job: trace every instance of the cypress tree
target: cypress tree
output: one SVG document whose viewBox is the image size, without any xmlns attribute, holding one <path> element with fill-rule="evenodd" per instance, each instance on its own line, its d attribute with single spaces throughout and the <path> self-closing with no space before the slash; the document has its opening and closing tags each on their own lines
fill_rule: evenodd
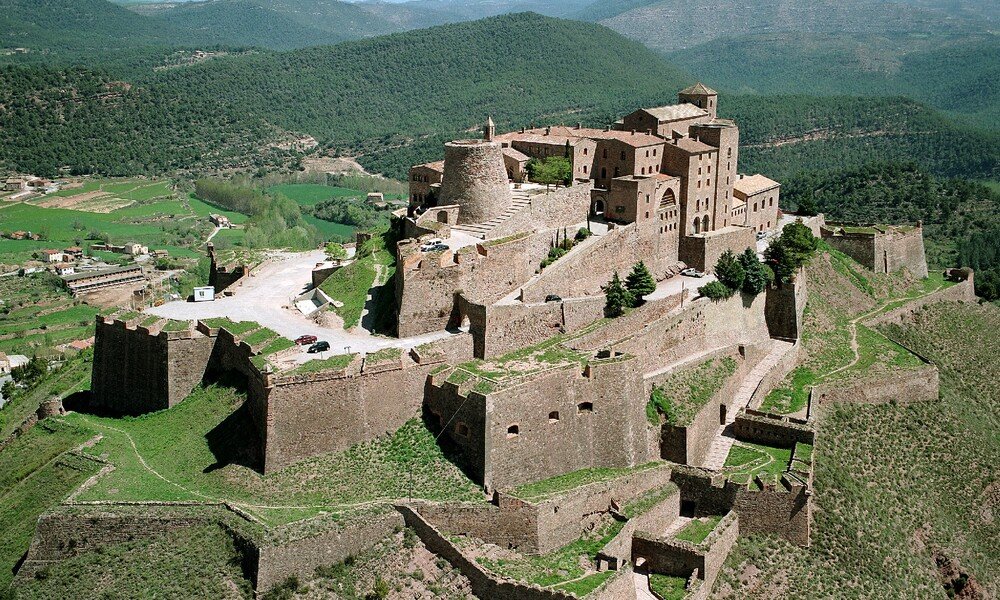
<svg viewBox="0 0 1000 600">
<path fill-rule="evenodd" d="M 656 282 L 642 260 L 634 265 L 630 273 L 626 279 L 625 286 L 631 294 L 635 306 L 641 304 L 643 297 L 653 293 L 656 289 Z"/>
<path fill-rule="evenodd" d="M 627 307 L 632 306 L 632 298 L 630 293 L 623 285 L 616 270 L 611 280 L 606 288 L 606 297 L 605 314 L 609 317 L 617 317 L 622 315 Z"/>
</svg>

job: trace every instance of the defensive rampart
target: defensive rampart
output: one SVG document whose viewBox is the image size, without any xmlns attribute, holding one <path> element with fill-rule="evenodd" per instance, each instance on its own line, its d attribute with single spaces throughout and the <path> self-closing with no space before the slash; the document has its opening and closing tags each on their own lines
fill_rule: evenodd
<svg viewBox="0 0 1000 600">
<path fill-rule="evenodd" d="M 901 226 L 827 224 L 821 231 L 823 240 L 836 249 L 846 254 L 864 266 L 878 273 L 892 273 L 905 268 L 912 274 L 921 278 L 927 277 L 928 272 L 924 249 L 922 224 L 918 222 L 915 227 Z"/>
<path fill-rule="evenodd" d="M 939 374 L 936 366 L 928 364 L 921 367 L 871 375 L 862 375 L 849 380 L 818 385 L 813 388 L 811 394 L 812 410 L 821 410 L 831 405 L 841 403 L 868 404 L 878 404 L 892 401 L 904 404 L 919 402 L 934 401 L 939 398 Z"/>
<path fill-rule="evenodd" d="M 681 515 L 700 517 L 736 512 L 739 517 L 741 533 L 775 534 L 797 545 L 807 546 L 809 542 L 811 519 L 811 491 L 807 483 L 797 476 L 785 474 L 777 483 L 754 480 L 755 490 L 748 484 L 739 484 L 727 480 L 724 475 L 716 474 L 693 467 L 675 466 L 672 479 L 681 490 Z"/>
<path fill-rule="evenodd" d="M 650 532 L 640 531 L 636 533 L 632 543 L 633 560 L 644 559 L 644 566 L 652 573 L 688 578 L 693 575 L 703 580 L 704 588 L 711 590 L 726 558 L 736 543 L 740 532 L 740 520 L 735 512 L 730 512 L 724 516 L 705 540 L 698 544 L 676 539 L 663 539 Z"/>
<path fill-rule="evenodd" d="M 974 278 L 970 275 L 968 279 L 914 300 L 909 301 L 897 308 L 871 318 L 866 321 L 866 325 L 875 325 L 887 323 L 903 323 L 926 306 L 940 302 L 977 302 L 974 289 Z"/>
<path fill-rule="evenodd" d="M 798 339 L 802 333 L 802 321 L 808 296 L 806 271 L 802 268 L 796 275 L 793 281 L 776 284 L 768 287 L 766 291 L 765 314 L 766 321 L 771 337 L 793 340 Z"/>
<path fill-rule="evenodd" d="M 747 248 L 756 248 L 755 234 L 752 228 L 739 226 L 729 226 L 718 230 L 704 233 L 681 237 L 679 247 L 679 258 L 687 265 L 703 271 L 713 270 L 720 256 L 727 250 L 731 250 L 735 254 L 740 254 Z"/>
</svg>

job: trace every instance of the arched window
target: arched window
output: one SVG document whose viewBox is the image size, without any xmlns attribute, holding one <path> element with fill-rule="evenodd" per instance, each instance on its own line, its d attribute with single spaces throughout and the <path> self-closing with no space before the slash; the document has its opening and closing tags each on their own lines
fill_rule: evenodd
<svg viewBox="0 0 1000 600">
<path fill-rule="evenodd" d="M 709 230 L 709 218 L 707 215 L 703 217 L 702 222 L 702 231 L 704 232 L 708 232 Z"/>
<path fill-rule="evenodd" d="M 645 167 L 642 167 L 641 170 L 641 175 L 645 175 L 646 174 L 646 170 Z"/>
<path fill-rule="evenodd" d="M 558 411 L 553 411 L 549 413 L 548 418 L 550 423 L 554 423 L 559 421 L 560 420 L 560 416 Z"/>
<path fill-rule="evenodd" d="M 606 148 L 603 151 L 603 158 L 608 158 L 608 152 Z"/>
<path fill-rule="evenodd" d="M 519 434 L 519 427 L 516 423 L 507 427 L 507 437 L 510 438 L 517 437 Z"/>
<path fill-rule="evenodd" d="M 626 155 L 625 151 L 623 151 L 620 153 L 620 157 L 622 161 L 625 161 L 626 159 Z"/>
<path fill-rule="evenodd" d="M 700 219 L 696 217 L 693 222 L 693 227 L 695 235 L 696 234 L 700 233 Z"/>
<path fill-rule="evenodd" d="M 470 431 L 468 425 L 465 423 L 460 421 L 456 423 L 456 432 L 459 436 L 468 437 Z"/>
<path fill-rule="evenodd" d="M 601 179 L 606 179 L 607 177 L 607 172 L 606 167 L 602 167 L 601 170 Z"/>
</svg>

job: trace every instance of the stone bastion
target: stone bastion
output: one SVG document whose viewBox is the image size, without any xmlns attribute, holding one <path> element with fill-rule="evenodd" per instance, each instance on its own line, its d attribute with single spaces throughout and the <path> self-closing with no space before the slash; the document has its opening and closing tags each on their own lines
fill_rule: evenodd
<svg viewBox="0 0 1000 600">
<path fill-rule="evenodd" d="M 459 205 L 458 223 L 462 224 L 487 222 L 505 213 L 513 203 L 500 143 L 477 140 L 458 140 L 445 144 L 445 164 L 440 196 L 440 205 Z"/>
</svg>

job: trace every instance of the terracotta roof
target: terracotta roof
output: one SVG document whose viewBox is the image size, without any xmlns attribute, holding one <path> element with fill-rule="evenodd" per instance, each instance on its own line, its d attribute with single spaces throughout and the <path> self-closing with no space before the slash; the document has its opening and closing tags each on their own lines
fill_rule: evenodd
<svg viewBox="0 0 1000 600">
<path fill-rule="evenodd" d="M 698 154 L 718 150 L 717 148 L 688 137 L 682 137 L 673 141 L 672 145 L 690 153 Z"/>
<path fill-rule="evenodd" d="M 416 165 L 412 168 L 426 168 L 443 173 L 444 167 L 444 160 L 438 161 Z"/>
<path fill-rule="evenodd" d="M 710 114 L 706 111 L 690 103 L 679 104 L 650 108 L 641 109 L 662 122 L 668 122 L 707 116 Z"/>
<path fill-rule="evenodd" d="M 529 161 L 530 157 L 529 156 L 513 148 L 507 147 L 502 150 L 503 154 L 519 162 Z"/>
<path fill-rule="evenodd" d="M 684 89 L 680 92 L 681 94 L 694 95 L 717 95 L 716 91 L 706 86 L 703 83 L 699 82 L 694 85 Z"/>
<path fill-rule="evenodd" d="M 749 196 L 760 193 L 779 186 L 780 184 L 760 174 L 756 174 L 751 176 L 739 179 L 734 182 L 734 191 Z"/>
<path fill-rule="evenodd" d="M 504 134 L 498 138 L 511 141 L 517 140 L 532 143 L 564 144 L 568 141 L 572 145 L 580 139 L 603 140 L 614 139 L 635 147 L 641 147 L 662 144 L 666 141 L 657 136 L 641 132 L 635 132 L 619 130 L 608 130 L 593 128 L 558 126 L 527 130 L 523 133 L 515 132 Z"/>
</svg>

